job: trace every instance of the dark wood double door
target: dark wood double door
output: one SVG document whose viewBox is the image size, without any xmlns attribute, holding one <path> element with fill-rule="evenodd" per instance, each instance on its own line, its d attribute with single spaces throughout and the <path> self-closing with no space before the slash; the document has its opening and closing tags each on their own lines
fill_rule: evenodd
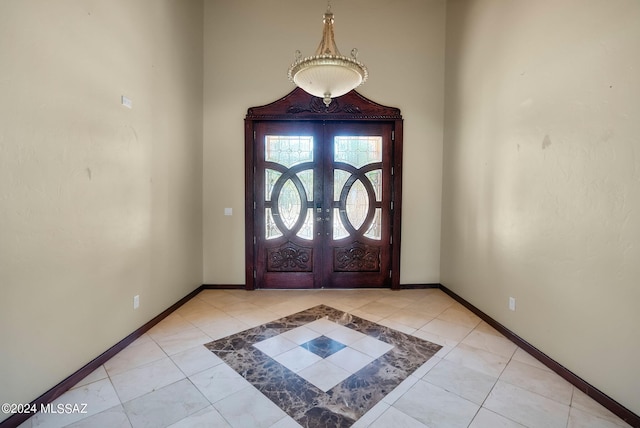
<svg viewBox="0 0 640 428">
<path fill-rule="evenodd" d="M 394 287 L 394 271 L 399 263 L 399 237 L 398 204 L 399 182 L 395 176 L 396 157 L 395 142 L 396 122 L 387 120 L 329 120 L 322 116 L 316 120 L 282 120 L 274 119 L 250 121 L 251 150 L 247 150 L 248 160 L 247 204 L 250 213 L 247 217 L 247 231 L 250 235 L 247 244 L 247 288 L 326 288 Z"/>
</svg>

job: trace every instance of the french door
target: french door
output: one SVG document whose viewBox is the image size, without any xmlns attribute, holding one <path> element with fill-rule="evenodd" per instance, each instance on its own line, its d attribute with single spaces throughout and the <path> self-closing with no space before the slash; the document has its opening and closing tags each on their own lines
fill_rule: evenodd
<svg viewBox="0 0 640 428">
<path fill-rule="evenodd" d="M 392 145 L 393 124 L 388 122 L 295 121 L 259 121 L 254 123 L 254 225 L 255 286 L 259 288 L 389 287 L 391 283 L 393 206 Z"/>
<path fill-rule="evenodd" d="M 247 289 L 264 288 L 385 287 L 400 288 L 400 251 L 403 120 L 399 109 L 379 104 L 354 91 L 333 99 L 330 105 L 296 87 L 287 95 L 271 103 L 249 108 L 245 120 L 245 276 Z"/>
</svg>

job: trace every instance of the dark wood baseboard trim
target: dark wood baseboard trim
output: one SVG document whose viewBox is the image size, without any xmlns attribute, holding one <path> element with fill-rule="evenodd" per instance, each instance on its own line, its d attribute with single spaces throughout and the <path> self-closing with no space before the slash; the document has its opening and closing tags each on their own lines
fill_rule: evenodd
<svg viewBox="0 0 640 428">
<path fill-rule="evenodd" d="M 200 292 L 204 287 L 201 285 L 187 295 L 120 341 L 52 388 L 30 403 L 35 408 L 40 409 L 42 405 L 47 405 L 62 395 L 83 379 L 134 341 L 181 306 Z M 34 414 L 14 414 L 0 423 L 0 428 L 13 428 L 17 427 L 28 419 Z"/>
<path fill-rule="evenodd" d="M 218 289 L 222 290 L 227 289 L 239 289 L 246 290 L 246 286 L 243 284 L 203 284 L 200 289 Z"/>
<path fill-rule="evenodd" d="M 440 289 L 471 311 L 510 340 L 577 388 L 596 401 L 620 418 L 633 427 L 640 428 L 640 416 L 634 413 L 575 374 L 539 350 L 522 338 L 471 304 L 444 285 L 440 284 Z"/>
<path fill-rule="evenodd" d="M 203 284 L 201 288 L 204 290 L 205 289 L 223 290 L 227 289 L 238 289 L 247 290 L 246 286 L 243 284 Z M 426 283 L 424 284 L 401 284 L 398 289 L 400 290 L 405 289 L 427 289 L 432 288 L 436 289 L 440 288 L 440 283 Z M 284 288 L 279 290 L 285 290 L 289 288 Z M 382 289 L 391 287 L 381 287 Z M 318 290 L 312 288 L 308 290 Z M 339 287 L 334 289 L 339 290 Z M 367 288 L 366 286 L 361 288 Z M 325 289 L 331 289 L 330 287 Z"/>
<path fill-rule="evenodd" d="M 441 284 L 437 283 L 427 283 L 423 284 L 400 284 L 399 290 L 407 289 L 437 289 L 441 287 Z"/>
</svg>

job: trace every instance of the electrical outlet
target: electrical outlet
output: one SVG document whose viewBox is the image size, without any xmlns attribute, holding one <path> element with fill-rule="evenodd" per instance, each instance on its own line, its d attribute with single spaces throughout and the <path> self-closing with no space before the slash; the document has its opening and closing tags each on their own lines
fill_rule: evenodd
<svg viewBox="0 0 640 428">
<path fill-rule="evenodd" d="M 140 303 L 139 295 L 135 295 L 133 298 L 133 308 L 138 310 Z"/>
<path fill-rule="evenodd" d="M 509 308 L 511 311 L 515 311 L 516 309 L 516 299 L 513 297 L 509 297 Z"/>
</svg>

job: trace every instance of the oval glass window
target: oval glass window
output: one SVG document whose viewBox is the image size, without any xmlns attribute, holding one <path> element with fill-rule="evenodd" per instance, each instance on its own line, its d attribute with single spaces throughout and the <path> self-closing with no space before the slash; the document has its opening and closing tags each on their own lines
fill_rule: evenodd
<svg viewBox="0 0 640 428">
<path fill-rule="evenodd" d="M 358 179 L 352 185 L 347 196 L 346 203 L 346 211 L 347 217 L 352 226 L 357 230 L 362 226 L 367 216 L 369 208 L 369 198 L 365 187 L 362 182 Z"/>
</svg>

